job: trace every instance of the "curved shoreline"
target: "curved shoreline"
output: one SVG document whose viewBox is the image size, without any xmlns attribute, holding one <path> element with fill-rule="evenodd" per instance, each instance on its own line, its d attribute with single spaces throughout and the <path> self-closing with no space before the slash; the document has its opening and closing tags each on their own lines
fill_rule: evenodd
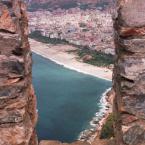
<svg viewBox="0 0 145 145">
<path fill-rule="evenodd" d="M 59 52 L 59 51 L 49 47 L 48 45 L 34 40 L 31 40 L 31 50 L 38 55 L 39 55 L 56 63 L 62 66 L 71 70 L 77 71 L 77 72 L 93 76 L 107 81 L 112 81 L 112 76 L 107 77 L 103 77 L 103 74 L 101 77 L 101 73 L 105 72 L 104 75 L 105 76 L 105 73 L 107 76 L 107 71 L 109 70 L 105 68 L 101 68 L 87 64 L 77 61 L 74 55 L 71 55 L 66 52 Z M 101 129 L 101 128 L 109 114 L 112 107 L 111 108 L 111 104 L 108 100 L 109 96 L 108 98 L 107 94 L 111 89 L 112 88 L 108 88 L 101 96 L 102 96 L 99 103 L 100 107 L 100 110 L 96 112 L 94 116 L 90 122 L 90 128 L 81 132 L 78 138 L 78 140 L 85 141 L 92 143 L 98 135 L 98 133 Z M 98 69 L 98 73 L 91 73 L 87 71 L 84 70 L 86 69 L 79 69 L 79 65 L 81 64 L 85 64 L 86 65 L 82 65 L 81 68 L 87 67 L 96 68 L 95 70 L 97 71 Z M 78 64 L 77 68 L 73 63 L 74 61 Z M 63 55 L 67 58 L 63 60 L 62 61 L 63 56 Z M 60 54 L 57 59 L 58 52 Z M 71 64 L 68 63 L 67 60 L 69 60 Z M 36 47 L 32 45 L 34 45 L 35 42 Z M 56 57 L 53 57 L 53 55 L 56 55 Z M 112 71 L 111 74 L 112 75 Z M 105 71 L 106 69 L 106 72 Z"/>
<path fill-rule="evenodd" d="M 95 113 L 94 116 L 90 122 L 90 128 L 85 130 L 80 133 L 78 140 L 82 141 L 86 141 L 90 143 L 92 143 L 95 139 L 100 131 L 105 121 L 110 113 L 112 108 L 111 104 L 108 100 L 109 96 L 107 95 L 109 91 L 110 93 L 111 89 L 112 88 L 108 88 L 101 96 L 102 96 L 99 103 L 100 107 L 100 110 Z"/>
<path fill-rule="evenodd" d="M 101 129 L 101 128 L 103 125 L 110 112 L 111 108 L 112 108 L 110 103 L 107 98 L 108 98 L 107 94 L 111 89 L 112 88 L 107 88 L 109 89 L 105 90 L 101 96 L 102 96 L 99 103 L 100 107 L 100 110 L 95 113 L 94 116 L 90 122 L 90 128 L 86 129 L 87 130 L 82 131 L 78 137 L 78 140 L 81 141 L 86 141 L 90 143 L 92 143 L 95 139 L 97 137 L 98 133 Z M 99 77 L 95 75 L 86 73 L 80 70 L 77 70 L 71 67 L 65 65 L 57 61 L 47 57 L 44 55 L 42 55 L 34 51 L 32 52 L 37 53 L 35 54 L 39 55 L 56 63 L 62 66 L 75 71 L 85 74 L 100 78 L 101 79 L 103 79 L 107 81 L 111 81 L 111 80 Z"/>
<path fill-rule="evenodd" d="M 39 52 L 33 51 L 35 53 L 38 55 L 39 55 L 54 62 L 57 64 L 61 65 L 62 66 L 71 70 L 77 71 L 77 72 L 81 73 L 92 76 L 102 79 L 108 81 L 112 81 L 112 80 L 102 77 L 98 75 L 91 74 L 81 70 L 74 67 L 72 67 L 63 63 L 61 63 L 58 61 L 54 59 L 50 58 L 49 59 L 46 55 L 38 53 Z"/>
<path fill-rule="evenodd" d="M 76 60 L 76 55 L 74 54 L 70 54 L 61 49 L 65 48 L 63 47 L 67 47 L 69 49 L 75 49 L 71 47 L 73 46 L 65 45 L 60 45 L 56 46 L 50 45 L 50 46 L 46 44 L 30 39 L 31 49 L 33 52 L 37 54 L 54 62 L 60 65 L 61 65 L 66 68 L 82 73 L 93 76 L 98 78 L 103 79 L 107 81 L 112 81 L 112 71 L 106 68 L 99 67 L 95 66 Z"/>
</svg>

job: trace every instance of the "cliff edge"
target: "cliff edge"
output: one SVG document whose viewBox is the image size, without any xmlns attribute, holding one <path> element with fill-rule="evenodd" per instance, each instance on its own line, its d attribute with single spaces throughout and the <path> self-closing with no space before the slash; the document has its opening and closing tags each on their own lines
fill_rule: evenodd
<svg viewBox="0 0 145 145">
<path fill-rule="evenodd" d="M 21 1 L 17 0 L 4 0 L 0 2 L 0 145 L 37 145 L 37 141 L 34 129 L 37 120 L 36 105 L 36 100 L 33 89 L 32 85 L 31 68 L 32 63 L 31 58 L 31 54 L 28 39 L 28 21 L 27 17 L 25 4 Z"/>
<path fill-rule="evenodd" d="M 30 48 L 28 40 L 28 21 L 25 4 L 19 0 L 2 0 L 0 3 L 0 145 L 38 145 L 37 137 L 34 130 L 37 121 L 36 104 L 36 99 L 32 85 L 32 75 L 31 77 L 32 64 Z M 115 131 L 115 145 L 145 145 L 145 14 L 145 5 L 144 0 L 118 0 L 118 15 L 115 19 L 114 25 L 115 29 L 116 58 L 114 72 L 113 87 L 115 91 L 114 110 L 113 109 L 115 125 L 114 128 Z M 39 145 L 52 145 L 63 144 L 55 141 L 42 141 Z M 89 145 L 89 143 L 81 142 L 75 142 L 70 145 Z M 93 144 L 102 145 L 104 144 L 113 145 L 114 143 L 110 143 L 100 141 Z"/>
<path fill-rule="evenodd" d="M 115 26 L 115 34 L 116 54 L 117 58 L 115 62 L 114 77 L 114 88 L 116 95 L 114 103 L 115 133 L 116 145 L 145 145 L 145 5 L 144 0 L 118 0 L 118 15 L 115 21 L 114 28 Z"/>
</svg>

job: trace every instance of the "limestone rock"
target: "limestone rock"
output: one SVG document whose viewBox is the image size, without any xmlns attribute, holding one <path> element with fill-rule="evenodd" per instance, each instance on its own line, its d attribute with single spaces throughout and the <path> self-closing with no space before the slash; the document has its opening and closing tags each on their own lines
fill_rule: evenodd
<svg viewBox="0 0 145 145">
<path fill-rule="evenodd" d="M 78 141 L 74 142 L 69 144 L 70 143 L 62 143 L 58 141 L 41 141 L 39 145 L 91 145 L 89 143 Z"/>
<path fill-rule="evenodd" d="M 144 0 L 126 0 L 122 6 L 120 8 L 120 12 L 119 10 L 120 17 L 119 21 L 122 25 L 132 27 L 140 27 L 145 26 L 145 14 L 144 16 L 145 11 L 145 7 Z"/>
<path fill-rule="evenodd" d="M 13 21 L 11 15 L 10 17 L 10 13 L 6 5 L 3 5 L 1 2 L 0 7 L 0 30 L 7 31 L 13 33 L 17 32 L 16 31 L 16 26 Z"/>
<path fill-rule="evenodd" d="M 139 126 L 135 126 L 131 128 L 124 134 L 123 139 L 126 144 L 133 145 L 139 144 L 140 145 L 142 143 L 144 143 L 145 138 L 144 133 L 145 135 L 144 129 Z"/>
<path fill-rule="evenodd" d="M 116 145 L 145 145 L 145 40 L 144 42 L 145 36 L 145 14 L 144 16 L 145 10 L 145 5 L 144 0 L 118 0 L 118 16 L 114 23 L 115 31 L 115 41 L 117 58 L 116 59 L 114 73 L 114 82 L 115 98 L 114 103 L 115 121 L 115 125 Z"/>
<path fill-rule="evenodd" d="M 28 21 L 26 11 L 26 6 L 22 1 L 18 0 L 9 0 L 5 1 L 0 1 L 0 145 L 38 145 L 37 137 L 35 131 L 35 126 L 37 121 L 36 104 L 36 97 L 32 85 L 32 81 L 31 70 L 32 65 L 31 54 L 28 39 Z"/>
</svg>

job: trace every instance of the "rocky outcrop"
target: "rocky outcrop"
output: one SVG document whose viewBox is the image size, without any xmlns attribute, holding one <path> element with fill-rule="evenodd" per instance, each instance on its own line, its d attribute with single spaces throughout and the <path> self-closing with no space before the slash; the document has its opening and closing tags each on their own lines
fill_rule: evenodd
<svg viewBox="0 0 145 145">
<path fill-rule="evenodd" d="M 36 99 L 32 85 L 31 66 L 32 65 L 30 48 L 28 40 L 28 22 L 25 4 L 19 0 L 4 0 L 0 2 L 0 145 L 38 145 L 37 137 L 34 129 L 37 121 L 36 104 Z M 114 73 L 114 88 L 115 92 L 114 107 L 115 129 L 115 145 L 145 145 L 145 14 L 145 5 L 144 0 L 118 0 L 118 14 L 114 24 L 115 30 L 116 58 Z M 69 145 L 67 144 L 54 141 L 41 141 L 39 145 Z M 89 143 L 81 142 L 75 142 L 70 145 L 89 145 Z M 101 145 L 107 143 L 101 141 Z M 99 145 L 100 142 L 95 144 Z"/>
<path fill-rule="evenodd" d="M 43 140 L 45 141 L 41 141 L 39 145 L 90 145 L 90 143 L 78 141 L 68 144 L 69 143 L 62 143 L 58 141 L 47 141 Z"/>
<path fill-rule="evenodd" d="M 36 100 L 33 89 L 31 79 L 32 79 L 31 74 L 31 63 L 32 65 L 30 49 L 28 41 L 28 21 L 26 12 L 26 8 L 24 3 L 18 0 L 4 0 L 0 2 L 0 145 L 37 145 L 37 141 L 34 129 L 37 120 L 36 107 Z"/>
<path fill-rule="evenodd" d="M 145 5 L 144 0 L 118 0 L 118 16 L 115 21 L 114 28 L 115 26 L 115 35 L 116 51 L 117 57 L 115 65 L 114 74 L 114 87 L 116 94 L 114 103 L 115 119 L 116 145 L 145 145 L 145 14 Z"/>
</svg>

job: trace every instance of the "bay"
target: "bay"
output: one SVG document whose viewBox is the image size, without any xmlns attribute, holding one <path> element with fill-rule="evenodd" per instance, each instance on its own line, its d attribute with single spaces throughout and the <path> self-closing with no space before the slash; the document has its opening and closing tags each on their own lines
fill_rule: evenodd
<svg viewBox="0 0 145 145">
<path fill-rule="evenodd" d="M 95 113 L 99 111 L 101 106 L 100 101 L 102 93 L 111 86 L 111 82 L 88 75 L 71 70 L 64 67 L 55 63 L 50 60 L 33 53 L 33 68 L 32 72 L 33 79 L 33 83 L 37 97 L 38 110 L 39 116 L 38 123 L 36 128 L 39 140 L 58 140 L 64 142 L 71 142 L 77 139 L 79 134 L 84 130 L 90 128 L 90 122 L 93 117 Z"/>
</svg>

